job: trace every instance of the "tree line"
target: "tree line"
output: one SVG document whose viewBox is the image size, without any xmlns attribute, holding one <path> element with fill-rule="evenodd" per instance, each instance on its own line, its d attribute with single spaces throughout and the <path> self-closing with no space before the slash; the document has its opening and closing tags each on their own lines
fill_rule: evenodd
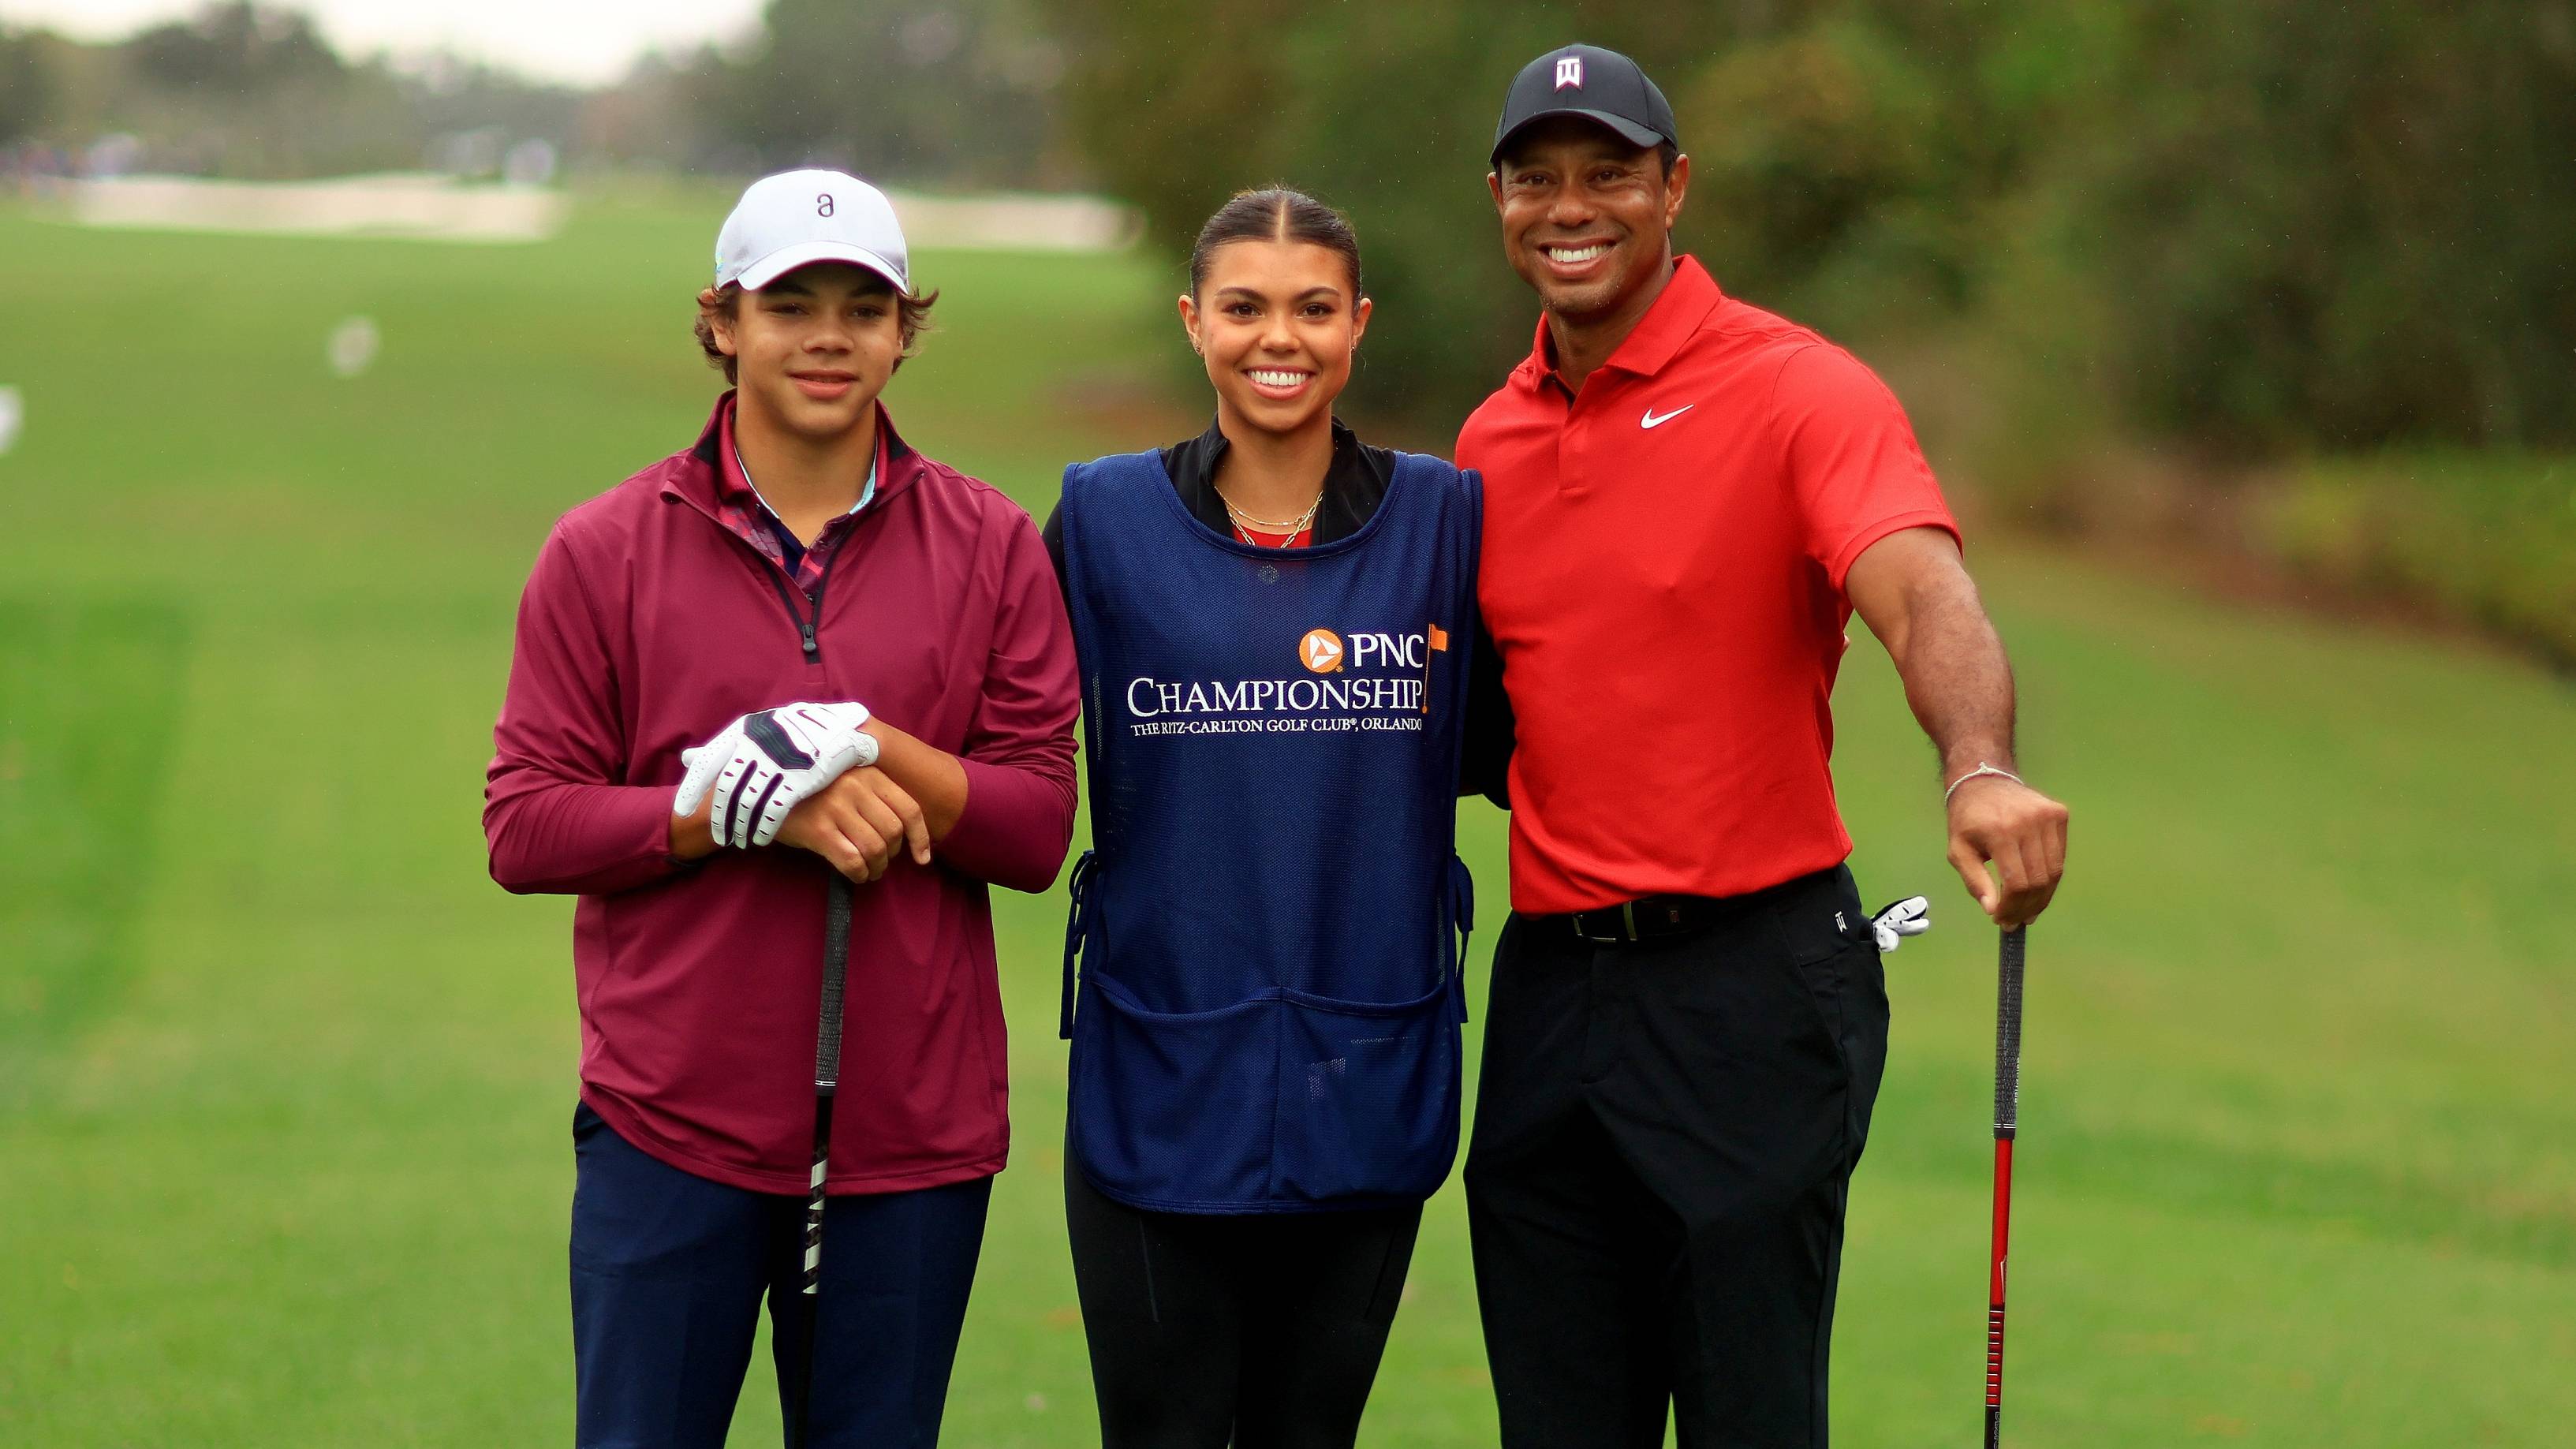
<svg viewBox="0 0 2576 1449">
<path fill-rule="evenodd" d="M 1281 179 L 1344 206 L 1358 222 L 1380 311 L 1368 386 L 1404 407 L 1455 417 L 1528 345 L 1531 308 L 1498 257 L 1483 171 L 1503 86 L 1530 56 L 1577 38 L 1637 55 L 1673 100 L 1694 172 L 1683 237 L 1731 292 L 1848 336 L 1969 329 L 1993 341 L 1992 387 L 2014 393 L 2035 427 L 2075 410 L 2240 457 L 2430 441 L 2479 445 L 2566 445 L 2576 430 L 2576 4 L 2555 0 L 2167 0 L 2115 5 L 2086 0 L 1408 0 L 1408 4 L 1286 7 L 1259 0 L 1063 0 L 1055 14 L 1074 44 L 1073 120 L 1108 188 L 1139 201 L 1170 246 L 1235 187 Z"/>
<path fill-rule="evenodd" d="M 1499 259 L 1482 175 L 1503 85 L 1528 57 L 1578 37 L 1637 55 L 1676 104 L 1694 187 L 1682 238 L 1733 293 L 1852 338 L 1975 337 L 1972 386 L 2032 454 L 2075 423 L 2144 432 L 2240 459 L 2413 444 L 2563 448 L 2576 427 L 2576 0 L 1431 0 L 1315 7 L 1239 0 L 771 0 L 757 33 L 642 64 L 619 84 L 585 94 L 457 65 L 406 68 L 339 58 L 298 12 L 231 0 L 111 46 L 82 46 L 39 32 L 0 33 L 0 147 L 130 133 L 159 169 L 288 176 L 421 164 L 438 137 L 477 127 L 549 139 L 573 163 L 737 174 L 821 160 L 915 187 L 1098 187 L 1142 207 L 1151 243 L 1177 258 L 1200 220 L 1237 187 L 1285 181 L 1347 209 L 1359 225 L 1379 310 L 1364 389 L 1377 407 L 1454 420 L 1528 344 L 1530 305 Z"/>
<path fill-rule="evenodd" d="M 44 154 L 66 172 L 93 169 L 98 141 L 114 137 L 117 167 L 244 178 L 313 176 L 388 169 L 495 169 L 513 141 L 541 141 L 575 166 L 738 176 L 820 160 L 893 182 L 941 189 L 1064 188 L 1087 178 L 1059 116 L 1064 53 L 1036 9 L 1020 0 L 957 0 L 928 4 L 875 0 L 772 0 L 754 32 L 675 54 L 648 54 L 617 82 L 587 91 L 543 83 L 447 57 L 349 59 L 336 53 L 302 11 L 248 0 L 218 0 L 185 19 L 158 24 L 114 44 L 82 44 L 45 31 L 0 29 L 0 158 Z M 492 137 L 498 144 L 455 146 L 457 137 Z"/>
</svg>

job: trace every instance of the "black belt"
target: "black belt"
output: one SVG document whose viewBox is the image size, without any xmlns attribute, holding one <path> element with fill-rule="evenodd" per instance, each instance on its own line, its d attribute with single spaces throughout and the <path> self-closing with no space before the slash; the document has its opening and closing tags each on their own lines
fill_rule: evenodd
<svg viewBox="0 0 2576 1449">
<path fill-rule="evenodd" d="M 1694 933 L 1742 910 L 1751 896 L 1716 898 L 1679 895 L 1655 895 L 1588 911 L 1527 917 L 1535 927 L 1567 932 L 1579 940 L 1596 945 L 1630 944 Z"/>
<path fill-rule="evenodd" d="M 1812 889 L 1839 871 L 1837 866 L 1778 884 L 1732 896 L 1652 895 L 1588 911 L 1559 914 L 1533 914 L 1522 917 L 1532 928 L 1567 933 L 1576 939 L 1592 945 L 1625 945 L 1688 935 L 1761 906 Z"/>
</svg>

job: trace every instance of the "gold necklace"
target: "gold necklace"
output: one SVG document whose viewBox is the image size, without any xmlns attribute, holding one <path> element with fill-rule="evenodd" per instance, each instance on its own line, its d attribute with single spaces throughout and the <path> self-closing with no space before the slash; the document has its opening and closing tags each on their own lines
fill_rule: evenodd
<svg viewBox="0 0 2576 1449">
<path fill-rule="evenodd" d="M 1214 489 L 1231 517 L 1239 523 L 1255 526 L 1266 532 L 1286 531 L 1292 534 L 1303 529 L 1317 514 L 1325 492 L 1320 488 L 1314 500 L 1294 521 L 1278 521 L 1263 519 L 1249 514 L 1232 503 L 1220 489 Z"/>
<path fill-rule="evenodd" d="M 1238 524 L 1234 527 L 1237 538 L 1248 546 L 1256 548 L 1268 547 L 1283 550 L 1297 546 L 1297 539 L 1304 533 L 1303 529 L 1288 533 L 1276 543 L 1266 543 L 1251 531 Z"/>
<path fill-rule="evenodd" d="M 1277 518 L 1257 518 L 1237 507 L 1231 498 L 1226 498 L 1224 487 L 1217 487 L 1211 482 L 1207 489 L 1216 492 L 1216 500 L 1226 506 L 1226 513 L 1240 523 L 1253 523 L 1268 534 L 1278 534 L 1281 528 L 1293 532 L 1314 521 L 1314 511 L 1324 505 L 1324 488 L 1317 484 L 1313 500 L 1293 523 L 1280 523 Z"/>
</svg>

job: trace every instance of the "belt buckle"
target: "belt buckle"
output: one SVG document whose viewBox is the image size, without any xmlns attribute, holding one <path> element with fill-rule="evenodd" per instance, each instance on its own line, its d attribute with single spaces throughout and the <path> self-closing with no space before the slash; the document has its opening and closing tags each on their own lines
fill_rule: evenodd
<svg viewBox="0 0 2576 1449">
<path fill-rule="evenodd" d="M 1617 945 L 1632 944 L 1639 940 L 1635 917 L 1635 901 L 1623 902 L 1618 908 L 1622 934 L 1596 935 L 1584 929 L 1583 922 L 1587 916 L 1602 914 L 1601 912 L 1577 912 L 1572 917 L 1574 934 L 1587 944 L 1602 945 Z"/>
</svg>

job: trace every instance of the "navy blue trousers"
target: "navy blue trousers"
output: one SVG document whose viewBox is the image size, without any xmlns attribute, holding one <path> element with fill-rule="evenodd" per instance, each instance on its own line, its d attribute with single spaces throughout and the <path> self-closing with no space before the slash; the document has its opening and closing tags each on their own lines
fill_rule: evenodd
<svg viewBox="0 0 2576 1449">
<path fill-rule="evenodd" d="M 764 1295 L 769 1303 L 783 1416 L 804 1363 L 801 1315 L 792 1302 L 801 1288 L 804 1199 L 735 1189 L 665 1165 L 622 1139 L 585 1105 L 574 1114 L 577 1173 L 570 1250 L 577 1399 L 577 1443 L 584 1449 L 722 1449 L 747 1370 Z M 980 1248 L 992 1182 L 987 1178 L 921 1190 L 830 1199 L 825 1218 L 810 1449 L 935 1445 L 957 1341 Z"/>
</svg>

